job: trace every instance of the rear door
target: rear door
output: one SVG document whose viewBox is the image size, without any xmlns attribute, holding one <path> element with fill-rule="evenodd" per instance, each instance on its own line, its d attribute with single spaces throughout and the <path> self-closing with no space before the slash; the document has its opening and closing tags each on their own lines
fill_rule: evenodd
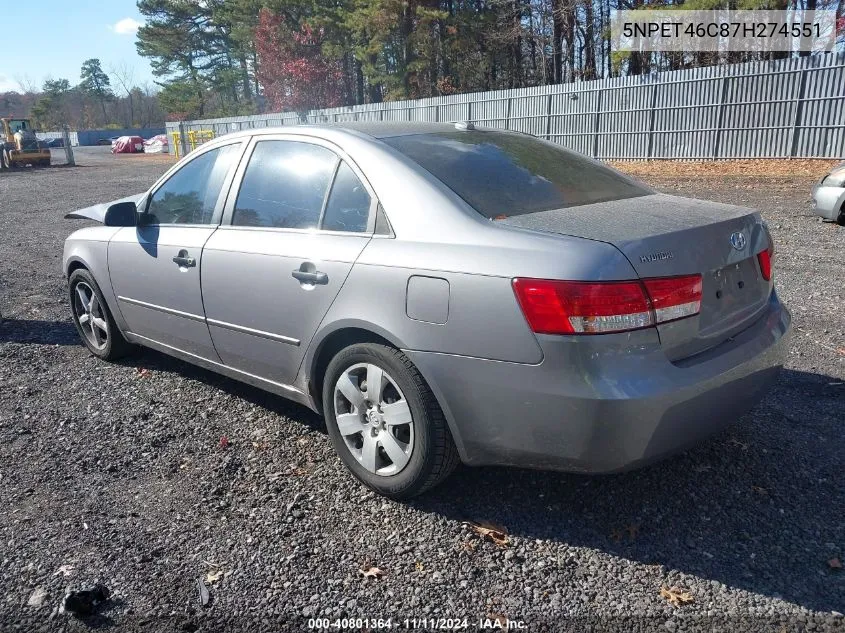
<svg viewBox="0 0 845 633">
<path fill-rule="evenodd" d="M 225 195 L 234 173 L 234 168 L 243 151 L 244 141 L 203 149 L 159 184 L 142 200 L 138 226 L 121 228 L 110 242 L 108 256 L 110 277 L 122 314 L 132 334 L 211 360 L 218 361 L 205 321 L 200 284 L 203 246 L 217 228 L 222 212 Z"/>
<path fill-rule="evenodd" d="M 207 242 L 203 255 L 202 283 L 205 314 L 215 347 L 225 365 L 280 384 L 292 384 L 311 338 L 373 232 L 375 199 L 363 176 L 341 150 L 319 140 L 302 137 L 262 136 L 254 140 L 236 178 L 237 195 L 230 196 L 221 227 Z"/>
</svg>

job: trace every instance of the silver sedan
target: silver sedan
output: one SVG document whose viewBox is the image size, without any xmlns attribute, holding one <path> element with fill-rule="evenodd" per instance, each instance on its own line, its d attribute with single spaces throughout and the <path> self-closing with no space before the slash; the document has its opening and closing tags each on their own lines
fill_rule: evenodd
<svg viewBox="0 0 845 633">
<path fill-rule="evenodd" d="M 66 241 L 63 259 L 75 325 L 93 355 L 111 361 L 141 344 L 292 399 L 324 415 L 333 445 L 347 468 L 366 485 L 394 499 L 416 495 L 442 481 L 458 463 L 510 465 L 594 473 L 614 472 L 636 467 L 689 446 L 739 418 L 761 398 L 783 362 L 790 319 L 773 286 L 772 238 L 757 212 L 743 208 L 661 194 L 593 160 L 528 135 L 476 128 L 471 124 L 354 124 L 253 130 L 222 137 L 185 156 L 145 193 L 68 214 L 103 223 L 74 232 Z"/>
</svg>

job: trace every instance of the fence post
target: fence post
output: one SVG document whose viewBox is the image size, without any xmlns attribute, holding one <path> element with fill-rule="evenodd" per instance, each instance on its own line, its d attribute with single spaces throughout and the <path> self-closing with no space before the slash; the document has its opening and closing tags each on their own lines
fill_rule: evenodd
<svg viewBox="0 0 845 633">
<path fill-rule="evenodd" d="M 551 140 L 551 124 L 552 108 L 553 94 L 550 92 L 547 99 L 546 125 L 546 131 L 545 136 L 546 140 Z"/>
<path fill-rule="evenodd" d="M 512 106 L 512 97 L 509 96 L 507 100 L 506 112 L 505 123 L 505 130 L 511 130 L 510 122 Z"/>
<path fill-rule="evenodd" d="M 790 152 L 789 157 L 792 158 L 797 155 L 798 143 L 803 115 L 803 109 L 805 98 L 805 93 L 807 70 L 802 68 L 799 83 L 799 92 L 796 104 L 795 114 L 792 126 Z"/>
<path fill-rule="evenodd" d="M 599 137 L 600 125 L 600 120 L 602 104 L 603 90 L 599 89 L 597 93 L 596 107 L 594 115 L 593 130 L 593 139 L 592 158 L 598 158 Z"/>
<path fill-rule="evenodd" d="M 434 120 L 435 122 L 439 122 L 439 104 L 435 104 L 434 109 Z"/>
<path fill-rule="evenodd" d="M 471 101 L 467 101 L 467 122 L 471 122 L 472 120 L 472 103 Z"/>
<path fill-rule="evenodd" d="M 649 125 L 648 129 L 647 152 L 646 158 L 651 159 L 653 155 L 653 141 L 656 110 L 656 100 L 658 85 L 656 82 L 652 84 L 652 89 L 650 97 L 650 102 Z"/>
<path fill-rule="evenodd" d="M 187 136 L 185 132 L 185 128 L 184 121 L 179 121 L 178 127 L 179 127 L 180 140 L 182 152 L 182 157 L 188 154 Z"/>
<path fill-rule="evenodd" d="M 75 166 L 75 160 L 70 137 L 69 129 L 66 124 L 62 126 L 62 133 L 63 143 L 65 147 L 66 159 L 66 164 L 70 166 Z"/>
<path fill-rule="evenodd" d="M 719 158 L 722 131 L 724 119 L 724 111 L 727 100 L 727 76 L 723 75 L 721 79 L 720 92 L 720 98 L 718 108 L 716 134 L 714 141 L 713 152 L 713 161 Z"/>
</svg>

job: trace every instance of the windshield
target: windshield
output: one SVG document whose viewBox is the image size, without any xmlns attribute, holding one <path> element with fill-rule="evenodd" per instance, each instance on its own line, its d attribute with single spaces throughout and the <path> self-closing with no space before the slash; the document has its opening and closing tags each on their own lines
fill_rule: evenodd
<svg viewBox="0 0 845 633">
<path fill-rule="evenodd" d="M 30 127 L 28 121 L 23 119 L 10 119 L 9 122 L 9 127 L 12 134 L 22 130 L 28 130 Z"/>
<path fill-rule="evenodd" d="M 527 135 L 490 131 L 457 131 L 382 138 L 384 142 L 401 152 L 435 176 L 484 216 L 495 219 L 499 216 L 511 216 L 652 194 L 649 188 L 612 169 L 576 153 Z"/>
</svg>

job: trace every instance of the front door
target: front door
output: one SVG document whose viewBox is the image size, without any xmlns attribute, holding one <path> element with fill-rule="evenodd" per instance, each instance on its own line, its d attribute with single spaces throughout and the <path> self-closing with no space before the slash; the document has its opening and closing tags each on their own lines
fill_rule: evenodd
<svg viewBox="0 0 845 633">
<path fill-rule="evenodd" d="M 122 313 L 130 333 L 206 359 L 219 360 L 214 350 L 205 320 L 200 283 L 203 247 L 218 226 L 225 191 L 242 150 L 241 142 L 206 149 L 177 170 L 147 196 L 137 226 L 123 228 L 110 240 L 108 257 L 110 277 Z"/>
<path fill-rule="evenodd" d="M 237 198 L 227 211 L 222 225 L 207 242 L 203 256 L 202 285 L 207 322 L 216 349 L 224 363 L 239 370 L 281 384 L 292 384 L 311 339 L 372 233 L 374 198 L 348 163 L 324 145 L 296 140 L 261 140 L 256 142 L 242 179 Z"/>
</svg>

